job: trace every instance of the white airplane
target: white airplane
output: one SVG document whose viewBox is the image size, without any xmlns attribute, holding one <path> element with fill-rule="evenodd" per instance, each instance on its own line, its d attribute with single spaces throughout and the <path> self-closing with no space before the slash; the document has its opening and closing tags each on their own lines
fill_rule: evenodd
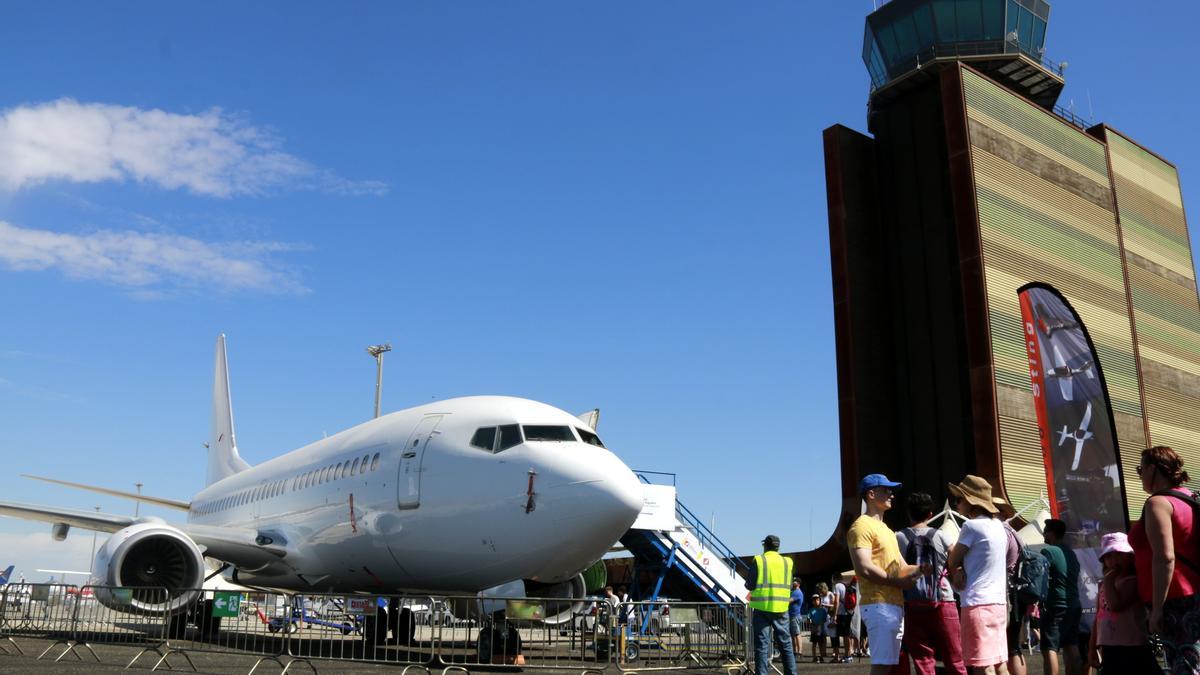
<svg viewBox="0 0 1200 675">
<path fill-rule="evenodd" d="M 1071 469 L 1076 471 L 1078 468 L 1082 451 L 1085 441 L 1093 438 L 1094 434 L 1089 429 L 1092 413 L 1092 407 L 1090 402 L 1089 402 L 1082 420 L 1078 429 L 1070 432 L 1065 424 L 1060 434 L 1060 438 L 1059 445 L 1061 446 L 1069 439 L 1073 439 L 1075 443 L 1075 454 Z"/>
<path fill-rule="evenodd" d="M 1051 340 L 1054 363 L 1054 367 L 1046 372 L 1046 376 L 1057 380 L 1064 400 L 1073 400 L 1073 376 L 1080 374 L 1086 374 L 1089 379 L 1094 379 L 1093 364 L 1090 360 L 1086 361 L 1080 366 L 1076 368 L 1072 368 L 1067 365 L 1066 360 L 1056 342 Z"/>
<path fill-rule="evenodd" d="M 206 487 L 187 502 L 48 479 L 44 480 L 185 511 L 186 523 L 168 523 L 157 517 L 134 517 L 0 501 L 0 515 L 51 522 L 55 538 L 63 538 L 70 526 L 113 533 L 96 554 L 93 581 L 96 585 L 167 588 L 169 600 L 135 594 L 134 609 L 143 613 L 177 615 L 191 610 L 207 575 L 205 557 L 221 562 L 230 582 L 291 591 L 363 593 L 396 596 L 402 591 L 441 594 L 472 594 L 494 588 L 511 594 L 574 599 L 586 595 L 581 572 L 602 557 L 633 523 L 644 504 L 641 483 L 580 419 L 554 407 L 521 398 L 490 396 L 455 398 L 385 415 L 252 467 L 240 457 L 235 439 L 223 334 L 217 341 Z M 412 616 L 390 617 L 394 629 Z"/>
</svg>

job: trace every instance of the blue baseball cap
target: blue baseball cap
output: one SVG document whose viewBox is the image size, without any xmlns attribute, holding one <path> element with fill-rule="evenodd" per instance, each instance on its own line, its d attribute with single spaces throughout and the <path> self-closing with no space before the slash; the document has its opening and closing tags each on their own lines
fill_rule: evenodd
<svg viewBox="0 0 1200 675">
<path fill-rule="evenodd" d="M 861 495 L 871 489 L 878 487 L 898 488 L 902 487 L 902 483 L 890 481 L 884 474 L 870 474 L 863 477 L 859 484 L 859 494 Z"/>
</svg>

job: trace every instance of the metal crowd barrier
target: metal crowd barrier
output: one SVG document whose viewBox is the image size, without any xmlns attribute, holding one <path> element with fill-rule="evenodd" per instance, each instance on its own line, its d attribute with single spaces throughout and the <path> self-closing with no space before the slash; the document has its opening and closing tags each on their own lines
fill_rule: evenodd
<svg viewBox="0 0 1200 675">
<path fill-rule="evenodd" d="M 471 670 L 478 667 L 491 668 L 497 665 L 514 665 L 526 669 L 562 669 L 582 672 L 600 672 L 608 666 L 613 650 L 611 613 L 601 608 L 593 612 L 591 602 L 579 604 L 557 599 L 517 598 L 492 598 L 476 596 L 453 596 L 444 598 L 444 606 L 439 620 L 437 644 L 437 664 L 445 668 Z"/>
<path fill-rule="evenodd" d="M 190 653 L 214 653 L 257 657 L 250 673 L 266 662 L 274 662 L 285 671 L 291 667 L 291 660 L 285 663 L 290 638 L 300 627 L 294 617 L 291 596 L 273 593 L 227 591 L 203 589 L 194 591 L 197 599 L 185 612 L 164 618 L 165 648 L 160 661 L 152 670 L 169 663 L 170 657 L 178 655 L 191 663 Z"/>
<path fill-rule="evenodd" d="M 66 645 L 71 637 L 74 600 L 80 590 L 73 585 L 49 584 L 10 583 L 3 586 L 2 609 L 0 623 L 0 635 L 6 645 L 12 645 L 19 653 L 24 654 L 15 638 L 48 638 L 56 640 L 55 645 Z"/>
<path fill-rule="evenodd" d="M 59 661 L 69 653 L 83 659 L 78 650 L 87 650 L 99 663 L 100 659 L 91 645 L 98 644 L 138 648 L 137 652 L 127 667 L 131 666 L 147 653 L 156 653 L 162 660 L 165 643 L 165 619 L 162 615 L 148 614 L 140 608 L 143 604 L 154 605 L 166 604 L 172 596 L 166 588 L 132 588 L 101 586 L 84 586 L 75 597 L 71 638 L 66 644 L 66 649 L 54 660 Z"/>
<path fill-rule="evenodd" d="M 314 671 L 320 663 L 355 662 L 392 664 L 408 670 L 469 673 L 504 666 L 594 673 L 706 669 L 742 670 L 748 667 L 749 613 L 743 606 L 714 603 L 635 602 L 616 609 L 601 599 L 572 603 L 560 599 L 500 598 L 473 596 L 375 598 L 371 596 L 311 593 L 288 595 L 270 593 L 199 590 L 182 592 L 197 598 L 183 614 L 151 616 L 138 609 L 141 603 L 163 604 L 174 596 L 163 589 L 130 589 L 17 583 L 0 589 L 0 648 L 9 653 L 8 644 L 24 655 L 14 638 L 24 636 L 55 640 L 38 658 L 89 655 L 100 662 L 92 644 L 139 648 L 127 668 L 149 654 L 159 657 L 151 670 L 178 665 L 181 660 L 195 670 L 190 654 L 211 653 L 257 657 L 249 672 L 270 661 L 286 671 L 299 662 Z"/>
<path fill-rule="evenodd" d="M 618 609 L 617 634 L 620 639 L 620 648 L 613 662 L 619 671 L 711 669 L 742 670 L 748 667 L 747 646 L 749 619 L 748 609 L 743 605 L 712 603 L 666 602 L 634 602 Z"/>
</svg>

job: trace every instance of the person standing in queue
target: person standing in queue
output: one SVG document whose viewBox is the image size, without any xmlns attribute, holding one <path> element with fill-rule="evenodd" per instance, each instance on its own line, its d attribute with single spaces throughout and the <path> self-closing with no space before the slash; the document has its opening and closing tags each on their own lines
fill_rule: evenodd
<svg viewBox="0 0 1200 675">
<path fill-rule="evenodd" d="M 962 656 L 960 623 L 954 594 L 946 573 L 946 564 L 952 544 L 941 531 L 928 525 L 933 516 L 934 502 L 930 494 L 918 492 L 909 495 L 906 506 L 911 525 L 896 532 L 897 543 L 908 564 L 928 565 L 930 572 L 919 577 L 915 587 L 904 591 L 905 605 L 905 632 L 903 640 L 904 649 L 912 660 L 914 669 L 921 675 L 935 675 L 937 661 L 943 661 L 945 674 L 967 675 Z"/>
<path fill-rule="evenodd" d="M 1190 478 L 1179 455 L 1169 446 L 1156 446 L 1144 450 L 1136 470 L 1144 491 L 1150 495 L 1143 506 L 1141 519 L 1131 527 L 1128 540 L 1134 552 L 1139 597 L 1149 608 L 1148 630 L 1162 640 L 1169 673 L 1200 673 L 1200 551 L 1196 550 L 1197 523 L 1194 517 L 1193 495 L 1184 485 Z"/>
<path fill-rule="evenodd" d="M 806 599 L 799 580 L 795 580 L 792 584 L 792 588 L 789 601 L 788 615 L 790 631 L 792 639 L 794 656 L 799 659 L 802 654 L 801 647 L 801 636 Z"/>
<path fill-rule="evenodd" d="M 948 490 L 955 498 L 956 511 L 969 519 L 962 525 L 959 539 L 951 550 L 947 563 L 955 587 L 961 590 L 960 628 L 963 662 L 977 675 L 1007 675 L 1007 588 L 1006 563 L 1007 539 L 1001 522 L 993 517 L 998 511 L 993 501 L 992 488 L 989 482 L 978 476 L 968 474 L 960 484 L 948 484 Z"/>
<path fill-rule="evenodd" d="M 1015 510 L 1009 502 L 1002 497 L 994 496 L 992 501 L 998 510 L 996 517 L 1002 524 L 1007 540 L 1005 563 L 1008 588 L 1008 620 L 1006 636 L 1009 655 L 1008 662 L 1009 675 L 1026 675 L 1027 671 L 1024 653 L 1020 645 L 1020 635 L 1028 609 L 1028 603 L 1022 600 L 1015 591 L 1016 578 L 1019 568 L 1022 545 L 1016 532 L 1009 522 L 1016 515 Z"/>
<path fill-rule="evenodd" d="M 750 596 L 749 606 L 753 609 L 752 626 L 755 641 L 756 675 L 768 675 L 770 668 L 772 635 L 782 660 L 785 675 L 796 675 L 796 667 L 788 618 L 793 564 L 792 560 L 779 555 L 780 539 L 774 535 L 769 535 L 762 540 L 763 553 L 753 558 L 749 584 Z"/>
<path fill-rule="evenodd" d="M 847 588 L 845 576 L 836 573 L 832 578 L 835 598 L 833 652 L 834 662 L 849 663 L 853 662 L 850 644 L 850 627 L 852 616 L 852 609 L 847 602 Z"/>
<path fill-rule="evenodd" d="M 1045 545 L 1040 554 L 1049 561 L 1049 580 L 1047 596 L 1042 600 L 1041 615 L 1041 626 L 1042 630 L 1040 644 L 1044 665 L 1043 672 L 1047 675 L 1059 675 L 1058 653 L 1061 653 L 1067 675 L 1080 675 L 1083 663 L 1079 647 L 1079 637 L 1081 614 L 1081 604 L 1078 591 L 1079 563 L 1074 551 L 1066 544 L 1066 522 L 1056 519 L 1046 519 L 1044 527 Z"/>
<path fill-rule="evenodd" d="M 899 550 L 895 535 L 883 522 L 883 514 L 891 508 L 896 489 L 901 487 L 900 483 L 891 481 L 883 474 L 869 474 L 860 481 L 859 493 L 866 506 L 865 513 L 855 520 L 847 532 L 847 543 L 855 572 L 860 580 L 859 611 L 871 640 L 871 674 L 886 675 L 899 662 L 904 626 L 904 606 L 903 589 L 914 587 L 922 571 L 921 567 L 906 564 Z"/>
</svg>

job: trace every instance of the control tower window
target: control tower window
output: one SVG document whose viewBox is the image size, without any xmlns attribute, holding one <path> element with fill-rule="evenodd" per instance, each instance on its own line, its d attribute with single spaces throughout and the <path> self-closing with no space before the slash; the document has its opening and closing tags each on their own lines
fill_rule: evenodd
<svg viewBox="0 0 1200 675">
<path fill-rule="evenodd" d="M 470 442 L 471 446 L 486 450 L 490 452 L 494 449 L 496 434 L 496 427 L 485 427 L 477 429 Z"/>
<path fill-rule="evenodd" d="M 523 429 L 526 440 L 531 441 L 572 442 L 577 440 L 569 426 L 539 425 L 524 425 Z"/>
<path fill-rule="evenodd" d="M 499 431 L 499 442 L 495 450 L 499 452 L 515 446 L 522 442 L 520 427 L 515 424 L 510 425 L 505 425 L 498 427 Z"/>
<path fill-rule="evenodd" d="M 581 428 L 576 428 L 576 430 L 583 442 L 600 447 L 605 447 L 597 435 L 591 432 Z"/>
</svg>

